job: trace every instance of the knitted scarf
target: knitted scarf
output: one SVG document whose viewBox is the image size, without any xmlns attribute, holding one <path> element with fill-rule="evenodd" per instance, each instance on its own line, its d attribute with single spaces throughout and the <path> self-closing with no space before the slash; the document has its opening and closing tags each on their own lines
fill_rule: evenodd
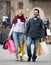
<svg viewBox="0 0 51 65">
<path fill-rule="evenodd" d="M 20 16 L 18 15 L 16 16 L 15 16 L 12 22 L 14 24 L 15 24 L 18 22 L 18 18 L 19 20 L 20 18 L 21 22 L 26 22 L 26 18 L 25 20 L 24 15 Z"/>
</svg>

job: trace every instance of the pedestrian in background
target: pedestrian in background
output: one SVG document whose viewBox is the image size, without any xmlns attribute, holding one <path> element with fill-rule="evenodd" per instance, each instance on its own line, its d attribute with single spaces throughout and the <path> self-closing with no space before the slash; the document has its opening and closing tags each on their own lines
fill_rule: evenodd
<svg viewBox="0 0 51 65">
<path fill-rule="evenodd" d="M 10 22 L 10 18 L 11 17 L 7 16 L 6 23 L 6 28 L 9 26 Z"/>
<path fill-rule="evenodd" d="M 49 19 L 45 21 L 44 22 L 44 33 L 45 39 L 48 38 L 47 33 L 47 29 L 51 29 L 49 27 Z"/>
<path fill-rule="evenodd" d="M 2 17 L 2 28 L 6 28 L 6 24 L 8 17 L 5 13 Z"/>
</svg>

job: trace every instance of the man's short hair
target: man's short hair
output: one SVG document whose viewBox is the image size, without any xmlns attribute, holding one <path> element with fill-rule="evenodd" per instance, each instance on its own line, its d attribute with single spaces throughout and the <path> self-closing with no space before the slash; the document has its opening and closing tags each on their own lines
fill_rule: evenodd
<svg viewBox="0 0 51 65">
<path fill-rule="evenodd" d="M 39 10 L 38 9 L 34 9 L 34 11 L 38 11 L 39 14 Z"/>
</svg>

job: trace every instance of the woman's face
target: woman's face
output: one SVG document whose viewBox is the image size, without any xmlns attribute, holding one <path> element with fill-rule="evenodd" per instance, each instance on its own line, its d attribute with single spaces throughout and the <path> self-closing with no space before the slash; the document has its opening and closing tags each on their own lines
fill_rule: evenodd
<svg viewBox="0 0 51 65">
<path fill-rule="evenodd" d="M 19 17 L 20 16 L 23 14 L 22 10 L 19 10 L 18 13 Z"/>
</svg>

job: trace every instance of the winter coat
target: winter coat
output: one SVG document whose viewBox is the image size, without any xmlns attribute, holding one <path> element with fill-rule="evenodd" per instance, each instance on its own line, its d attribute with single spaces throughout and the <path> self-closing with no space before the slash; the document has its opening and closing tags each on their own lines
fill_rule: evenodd
<svg viewBox="0 0 51 65">
<path fill-rule="evenodd" d="M 40 38 L 45 36 L 42 34 L 44 34 L 43 25 L 43 21 L 39 18 L 38 17 L 35 21 L 34 18 L 32 18 L 28 21 L 26 30 L 25 35 L 26 35 L 32 38 Z"/>
</svg>

